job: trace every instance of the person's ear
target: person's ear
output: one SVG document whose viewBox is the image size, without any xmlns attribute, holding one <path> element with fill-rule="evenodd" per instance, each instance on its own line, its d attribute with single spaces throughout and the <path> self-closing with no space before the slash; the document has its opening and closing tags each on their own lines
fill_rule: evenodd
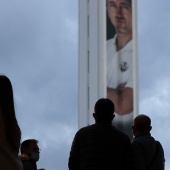
<svg viewBox="0 0 170 170">
<path fill-rule="evenodd" d="M 153 130 L 152 129 L 152 126 L 150 126 L 149 131 Z"/>
<path fill-rule="evenodd" d="M 115 117 L 115 114 L 112 115 L 112 121 Z"/>
<path fill-rule="evenodd" d="M 95 113 L 91 114 L 93 115 L 94 119 L 96 119 L 96 114 Z"/>
<path fill-rule="evenodd" d="M 27 148 L 26 150 L 25 147 L 22 151 L 24 155 L 25 153 L 27 156 L 29 152 Z"/>
</svg>

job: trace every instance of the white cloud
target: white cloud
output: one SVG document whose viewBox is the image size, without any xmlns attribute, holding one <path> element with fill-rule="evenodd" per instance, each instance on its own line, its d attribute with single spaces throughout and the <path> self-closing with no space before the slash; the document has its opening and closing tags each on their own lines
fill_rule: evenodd
<svg viewBox="0 0 170 170">
<path fill-rule="evenodd" d="M 145 98 L 142 99 L 142 101 L 140 101 L 140 107 L 142 110 L 142 112 L 154 112 L 154 114 L 157 114 L 163 116 L 161 117 L 165 117 L 169 116 L 170 108 L 170 104 L 169 106 L 170 100 L 170 79 L 166 78 L 167 79 L 162 79 L 156 80 L 156 82 L 157 83 L 153 84 L 152 88 L 148 89 L 146 89 Z M 142 91 L 141 92 L 142 94 Z"/>
</svg>

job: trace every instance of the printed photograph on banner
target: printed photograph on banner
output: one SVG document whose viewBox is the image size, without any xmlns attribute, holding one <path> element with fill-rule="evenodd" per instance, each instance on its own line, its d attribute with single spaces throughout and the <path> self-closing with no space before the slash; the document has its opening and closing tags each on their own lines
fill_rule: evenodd
<svg viewBox="0 0 170 170">
<path fill-rule="evenodd" d="M 107 28 L 107 46 L 106 50 L 107 54 L 107 97 L 112 100 L 115 105 L 115 112 L 117 116 L 117 121 L 124 122 L 132 120 L 133 108 L 133 45 L 132 43 L 133 39 L 132 34 L 133 36 L 132 23 L 132 0 L 106 0 L 106 4 L 107 22 L 106 24 Z"/>
</svg>

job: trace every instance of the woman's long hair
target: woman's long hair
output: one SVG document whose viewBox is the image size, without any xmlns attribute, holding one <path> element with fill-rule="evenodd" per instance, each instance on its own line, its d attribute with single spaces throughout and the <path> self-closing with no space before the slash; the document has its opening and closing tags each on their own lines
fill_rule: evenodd
<svg viewBox="0 0 170 170">
<path fill-rule="evenodd" d="M 0 75 L 0 107 L 2 114 L 3 120 L 1 121 L 4 121 L 5 129 L 6 142 L 10 144 L 10 145 L 13 150 L 14 151 L 18 153 L 20 145 L 21 133 L 19 126 L 16 119 L 14 105 L 13 92 L 12 85 L 9 79 L 4 75 Z"/>
</svg>

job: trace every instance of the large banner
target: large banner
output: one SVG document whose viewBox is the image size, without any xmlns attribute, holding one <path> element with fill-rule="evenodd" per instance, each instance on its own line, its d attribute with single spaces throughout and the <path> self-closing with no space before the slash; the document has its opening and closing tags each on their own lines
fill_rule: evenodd
<svg viewBox="0 0 170 170">
<path fill-rule="evenodd" d="M 131 125 L 134 117 L 138 114 L 138 83 L 137 76 L 138 78 L 137 55 L 137 4 L 137 0 L 79 0 L 79 128 L 94 123 L 92 115 L 95 102 L 102 97 L 111 99 L 115 105 L 115 118 L 113 121 L 113 125 L 126 133 L 131 137 L 132 137 Z"/>
<path fill-rule="evenodd" d="M 133 118 L 134 106 L 134 87 L 136 83 L 135 81 L 135 77 L 134 73 L 136 72 L 134 65 L 136 66 L 135 59 L 134 48 L 136 48 L 133 43 L 133 28 L 133 21 L 134 23 L 133 16 L 134 15 L 133 10 L 134 6 L 132 0 L 106 0 L 107 22 L 106 21 L 107 31 L 107 89 L 107 97 L 112 100 L 115 105 L 115 113 L 116 115 L 113 123 L 120 129 L 128 133 L 131 132 L 131 126 Z"/>
</svg>

